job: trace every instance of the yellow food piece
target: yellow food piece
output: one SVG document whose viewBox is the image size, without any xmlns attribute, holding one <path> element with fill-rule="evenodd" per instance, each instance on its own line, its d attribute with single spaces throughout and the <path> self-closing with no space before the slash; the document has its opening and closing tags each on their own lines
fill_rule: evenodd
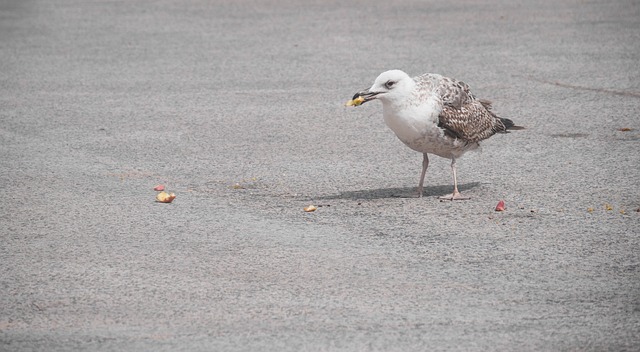
<svg viewBox="0 0 640 352">
<path fill-rule="evenodd" d="M 613 210 L 613 206 L 607 203 L 606 205 L 605 203 L 605 208 L 608 212 L 609 211 Z"/>
<path fill-rule="evenodd" d="M 161 192 L 156 195 L 156 199 L 158 202 L 167 203 L 171 203 L 176 197 L 177 196 L 173 193 L 169 194 L 169 193 L 162 191 L 164 192 Z"/>
<path fill-rule="evenodd" d="M 344 105 L 347 106 L 358 106 L 362 104 L 365 100 L 363 97 L 360 96 L 355 99 L 350 100 Z"/>
<path fill-rule="evenodd" d="M 318 209 L 317 208 L 317 207 L 313 205 L 310 205 L 302 209 L 306 212 L 312 212 Z"/>
</svg>

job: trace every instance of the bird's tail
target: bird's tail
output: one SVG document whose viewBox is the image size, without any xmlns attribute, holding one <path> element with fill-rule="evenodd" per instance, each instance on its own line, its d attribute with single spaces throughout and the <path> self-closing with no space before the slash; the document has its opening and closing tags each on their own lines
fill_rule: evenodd
<svg viewBox="0 0 640 352">
<path fill-rule="evenodd" d="M 499 118 L 504 125 L 507 131 L 508 130 L 521 130 L 526 129 L 522 126 L 517 126 L 512 120 L 505 118 L 500 118 L 499 116 Z"/>
<path fill-rule="evenodd" d="M 510 130 L 521 130 L 526 129 L 522 126 L 518 126 L 510 119 L 500 117 L 495 114 L 492 110 L 492 102 L 488 100 L 479 99 L 480 102 L 486 109 L 494 118 L 499 119 L 504 127 L 503 130 L 501 125 L 494 130 L 497 132 L 502 133 L 506 133 Z"/>
</svg>

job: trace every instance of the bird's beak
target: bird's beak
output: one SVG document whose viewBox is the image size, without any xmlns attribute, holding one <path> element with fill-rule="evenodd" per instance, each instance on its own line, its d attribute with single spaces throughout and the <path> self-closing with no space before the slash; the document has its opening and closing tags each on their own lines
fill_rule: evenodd
<svg viewBox="0 0 640 352">
<path fill-rule="evenodd" d="M 363 103 L 376 99 L 378 92 L 371 92 L 370 89 L 366 89 L 357 93 L 353 96 L 352 100 L 356 100 L 358 98 L 365 99 L 361 102 Z"/>
</svg>

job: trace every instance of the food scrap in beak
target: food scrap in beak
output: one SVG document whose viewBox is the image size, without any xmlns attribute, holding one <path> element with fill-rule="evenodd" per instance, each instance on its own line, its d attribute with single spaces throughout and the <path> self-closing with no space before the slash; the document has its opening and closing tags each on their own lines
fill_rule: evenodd
<svg viewBox="0 0 640 352">
<path fill-rule="evenodd" d="M 365 90 L 357 93 L 353 96 L 352 100 L 349 101 L 344 105 L 349 106 L 358 106 L 366 102 L 367 102 L 377 98 L 376 97 L 378 93 L 376 92 L 372 92 L 368 89 Z"/>
<path fill-rule="evenodd" d="M 365 101 L 364 97 L 360 96 L 361 95 L 356 94 L 353 99 L 349 100 L 345 105 L 346 106 L 358 106 L 365 102 Z"/>
</svg>

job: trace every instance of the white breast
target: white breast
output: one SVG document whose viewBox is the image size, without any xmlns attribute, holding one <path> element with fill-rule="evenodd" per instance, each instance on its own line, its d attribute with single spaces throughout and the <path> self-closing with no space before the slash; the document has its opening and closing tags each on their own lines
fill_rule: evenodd
<svg viewBox="0 0 640 352">
<path fill-rule="evenodd" d="M 401 141 L 413 150 L 423 153 L 431 153 L 446 158 L 458 157 L 466 151 L 470 149 L 475 149 L 478 145 L 468 145 L 462 141 L 445 136 L 443 130 L 437 126 L 438 122 L 438 116 L 442 110 L 441 103 L 435 98 L 429 98 L 424 103 L 419 105 L 398 107 L 391 104 L 383 104 L 383 114 L 385 122 Z"/>
</svg>

